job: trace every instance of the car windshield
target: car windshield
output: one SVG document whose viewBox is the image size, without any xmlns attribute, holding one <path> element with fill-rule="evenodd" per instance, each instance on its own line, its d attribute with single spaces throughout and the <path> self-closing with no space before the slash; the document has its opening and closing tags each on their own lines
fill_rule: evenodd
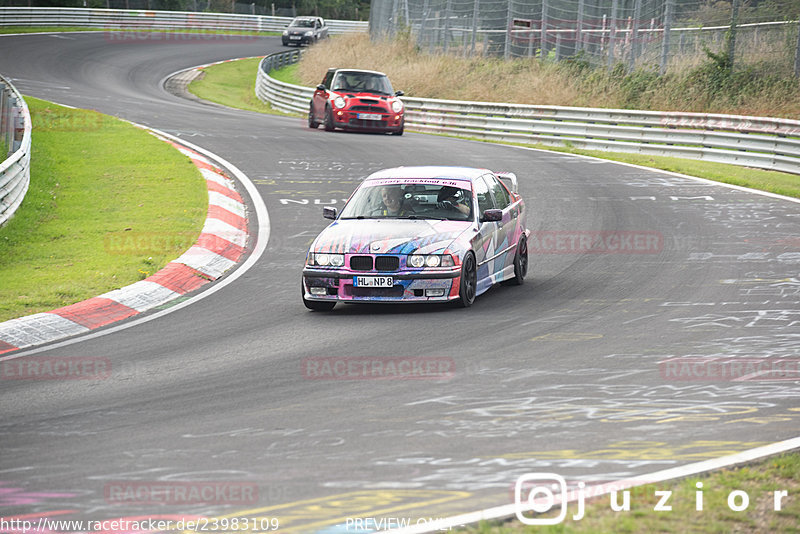
<svg viewBox="0 0 800 534">
<path fill-rule="evenodd" d="M 312 19 L 296 19 L 291 22 L 290 27 L 296 27 L 313 28 L 315 25 L 315 21 Z"/>
<path fill-rule="evenodd" d="M 333 91 L 340 91 L 367 92 L 378 94 L 387 95 L 393 94 L 393 90 L 391 85 L 387 76 L 381 74 L 361 72 L 345 71 L 337 73 L 333 83 Z"/>
<path fill-rule="evenodd" d="M 341 219 L 424 219 L 455 220 L 472 220 L 472 196 L 469 190 L 451 186 L 444 186 L 436 184 L 394 183 L 389 185 L 379 184 L 364 184 L 357 190 L 343 209 Z"/>
</svg>

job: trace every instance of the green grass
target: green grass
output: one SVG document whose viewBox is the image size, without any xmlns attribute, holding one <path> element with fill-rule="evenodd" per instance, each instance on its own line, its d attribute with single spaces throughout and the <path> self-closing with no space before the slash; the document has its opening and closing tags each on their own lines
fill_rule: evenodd
<svg viewBox="0 0 800 534">
<path fill-rule="evenodd" d="M 772 458 L 744 467 L 713 472 L 704 477 L 694 477 L 678 481 L 661 483 L 630 489 L 630 511 L 614 511 L 610 509 L 608 494 L 587 501 L 585 515 L 580 521 L 572 521 L 572 515 L 577 512 L 577 505 L 571 502 L 567 507 L 567 520 L 562 524 L 551 526 L 526 526 L 517 520 L 485 522 L 453 532 L 490 534 L 589 533 L 705 533 L 711 534 L 735 532 L 760 533 L 800 533 L 800 454 L 793 453 Z M 728 495 L 735 490 L 745 491 L 749 497 L 749 508 L 740 512 L 732 511 L 728 506 Z M 667 504 L 673 507 L 671 511 L 653 511 L 659 497 L 654 494 L 656 490 L 671 490 L 672 494 Z M 788 491 L 788 496 L 782 499 L 782 510 L 774 511 L 774 491 Z M 696 510 L 696 494 L 702 490 L 702 511 Z M 618 501 L 622 503 L 622 492 Z M 700 489 L 695 485 L 702 482 Z"/>
<path fill-rule="evenodd" d="M 70 109 L 26 96 L 33 122 L 31 184 L 23 204 L 0 232 L 0 321 L 71 304 L 145 278 L 176 258 L 194 242 L 202 226 L 207 209 L 207 190 L 201 175 L 188 158 L 146 132 L 117 119 L 91 111 Z"/>
<path fill-rule="evenodd" d="M 569 147 L 553 147 L 545 145 L 503 142 L 499 144 L 511 144 L 559 152 L 587 155 L 609 160 L 635 164 L 698 177 L 720 182 L 757 189 L 793 197 L 800 198 L 800 177 L 792 174 L 717 163 L 659 156 L 650 156 L 635 154 L 582 150 Z M 297 85 L 303 85 L 298 76 L 298 65 L 292 65 L 272 72 L 271 76 L 278 80 Z M 235 107 L 242 107 L 231 101 L 228 105 Z M 213 66 L 206 71 L 216 70 L 219 66 Z M 249 73 L 249 78 L 254 78 L 254 71 Z M 220 98 L 212 92 L 211 97 Z M 226 67 L 238 62 L 225 64 Z"/>
<path fill-rule="evenodd" d="M 190 83 L 188 87 L 189 92 L 200 98 L 235 108 L 264 113 L 277 113 L 268 105 L 260 101 L 255 94 L 256 75 L 260 58 L 249 58 L 240 60 L 223 63 L 204 68 L 203 75 Z"/>
</svg>

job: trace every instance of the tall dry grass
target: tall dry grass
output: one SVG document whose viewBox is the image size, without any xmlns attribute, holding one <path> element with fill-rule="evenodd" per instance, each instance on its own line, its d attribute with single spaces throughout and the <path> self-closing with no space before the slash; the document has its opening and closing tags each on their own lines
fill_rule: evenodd
<svg viewBox="0 0 800 534">
<path fill-rule="evenodd" d="M 628 75 L 622 65 L 609 72 L 605 69 L 593 69 L 580 62 L 544 62 L 523 58 L 507 60 L 491 57 L 468 57 L 420 52 L 410 38 L 372 42 L 366 33 L 340 36 L 310 48 L 297 69 L 303 85 L 317 86 L 330 66 L 378 70 L 388 74 L 395 89 L 402 89 L 408 96 L 460 100 L 607 108 L 667 110 L 800 118 L 800 85 L 785 68 L 778 69 L 769 63 L 747 68 L 735 78 L 718 87 L 707 80 L 708 57 L 704 55 L 673 64 L 667 76 L 659 77 L 654 71 L 640 70 Z"/>
</svg>

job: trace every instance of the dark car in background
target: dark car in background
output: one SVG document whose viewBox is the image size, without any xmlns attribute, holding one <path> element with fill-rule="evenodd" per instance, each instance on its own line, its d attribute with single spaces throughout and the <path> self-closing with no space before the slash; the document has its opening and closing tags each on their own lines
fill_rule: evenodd
<svg viewBox="0 0 800 534">
<path fill-rule="evenodd" d="M 328 37 L 328 28 L 323 18 L 312 16 L 296 17 L 282 33 L 282 45 L 287 46 L 294 45 L 299 46 L 303 44 L 313 44 L 320 40 Z"/>
<path fill-rule="evenodd" d="M 402 135 L 404 130 L 404 106 L 399 97 L 403 95 L 403 91 L 394 91 L 386 74 L 374 71 L 353 69 L 333 69 L 328 70 L 321 84 L 317 86 L 310 105 L 308 120 L 309 127 L 315 130 L 321 123 L 328 132 L 338 128 L 344 130 L 381 132 Z"/>
</svg>

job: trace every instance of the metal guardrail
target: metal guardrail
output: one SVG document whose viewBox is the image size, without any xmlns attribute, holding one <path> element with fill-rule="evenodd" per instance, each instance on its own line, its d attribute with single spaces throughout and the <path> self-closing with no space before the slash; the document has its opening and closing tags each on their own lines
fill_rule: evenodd
<svg viewBox="0 0 800 534">
<path fill-rule="evenodd" d="M 623 110 L 439 100 L 403 96 L 406 109 L 406 128 L 420 132 L 439 133 L 496 141 L 540 144 L 563 147 L 568 146 L 590 150 L 621 152 L 694 159 L 800 174 L 800 121 L 775 118 L 693 113 Z M 257 76 L 256 95 L 281 111 L 307 114 L 314 89 L 285 83 L 270 77 L 267 73 L 274 68 L 299 61 L 300 54 L 296 51 L 274 54 L 262 59 Z"/>
<path fill-rule="evenodd" d="M 0 75 L 0 141 L 0 145 L 9 152 L 3 154 L 4 160 L 0 165 L 0 225 L 4 224 L 14 213 L 21 203 L 28 189 L 30 181 L 31 123 L 29 111 L 23 98 L 8 80 Z"/>
<path fill-rule="evenodd" d="M 292 19 L 291 17 L 195 12 L 77 8 L 66 8 L 0 7 L 0 26 L 85 27 L 110 30 L 121 29 L 139 29 L 170 30 L 181 29 L 204 30 L 266 31 L 283 31 Z M 368 28 L 368 21 L 326 20 L 331 35 L 352 32 L 366 32 Z"/>
</svg>

